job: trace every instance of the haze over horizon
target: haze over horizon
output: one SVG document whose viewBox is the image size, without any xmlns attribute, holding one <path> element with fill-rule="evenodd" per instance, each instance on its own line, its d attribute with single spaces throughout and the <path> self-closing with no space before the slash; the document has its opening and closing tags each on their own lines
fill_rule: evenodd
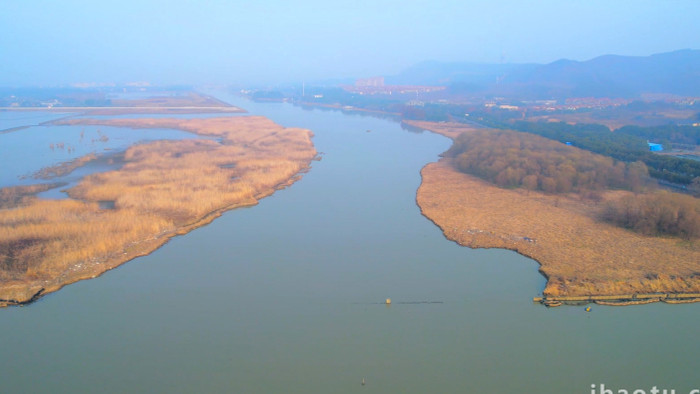
<svg viewBox="0 0 700 394">
<path fill-rule="evenodd" d="M 84 82 L 123 83 L 133 81 L 147 81 L 158 84 L 275 84 L 287 82 L 391 75 L 422 61 L 493 63 L 548 63 L 559 59 L 586 60 L 605 54 L 642 56 L 688 48 L 696 50 L 700 29 L 695 19 L 700 13 L 700 1 L 684 0 L 661 3 L 654 1 L 535 1 L 497 0 L 492 2 L 364 0 L 326 2 L 315 0 L 292 2 L 265 0 L 249 4 L 236 1 L 192 1 L 170 2 L 163 0 L 136 1 L 128 0 L 107 4 L 82 0 L 68 0 L 60 2 L 38 1 L 27 2 L 7 1 L 0 3 L 0 86 L 62 85 Z"/>
</svg>

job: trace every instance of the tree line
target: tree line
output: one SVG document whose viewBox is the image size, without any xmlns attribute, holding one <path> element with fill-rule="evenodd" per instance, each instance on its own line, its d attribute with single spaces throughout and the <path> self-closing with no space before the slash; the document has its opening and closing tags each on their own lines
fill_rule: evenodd
<svg viewBox="0 0 700 394">
<path fill-rule="evenodd" d="M 670 124 L 669 125 L 650 127 L 630 126 L 625 126 L 615 131 L 616 133 L 620 133 L 638 137 L 642 139 L 650 140 L 652 142 L 661 143 L 667 145 L 677 144 L 688 145 L 700 145 L 700 127 L 696 127 L 687 125 L 676 125 Z"/>
<path fill-rule="evenodd" d="M 614 224 L 648 235 L 668 235 L 677 236 L 687 239 L 692 239 L 700 237 L 700 200 L 690 196 L 662 191 L 654 193 L 625 197 L 619 200 L 610 202 L 606 205 L 603 215 L 603 219 Z"/>
<path fill-rule="evenodd" d="M 548 123 L 542 122 L 528 122 L 520 121 L 513 124 L 514 129 L 538 135 L 561 142 L 568 142 L 577 147 L 596 153 L 611 157 L 617 160 L 628 162 L 641 161 L 647 166 L 652 177 L 679 184 L 686 185 L 690 184 L 695 177 L 700 177 L 700 161 L 655 154 L 648 150 L 647 139 L 633 132 L 634 128 L 621 132 L 617 131 L 612 132 L 602 125 L 581 124 L 571 125 L 561 122 Z"/>
<path fill-rule="evenodd" d="M 620 188 L 638 191 L 648 184 L 648 168 L 641 162 L 626 163 L 553 141 L 536 135 L 507 130 L 482 129 L 460 135 L 445 155 L 454 158 L 456 167 L 463 172 L 478 176 L 499 186 L 508 188 L 523 187 L 530 190 L 539 190 L 548 193 L 566 193 L 575 192 L 584 194 L 610 188 Z"/>
</svg>

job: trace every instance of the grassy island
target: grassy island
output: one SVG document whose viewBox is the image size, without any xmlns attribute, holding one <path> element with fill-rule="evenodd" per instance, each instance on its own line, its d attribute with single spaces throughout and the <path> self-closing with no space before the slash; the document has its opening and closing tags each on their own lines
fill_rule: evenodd
<svg viewBox="0 0 700 394">
<path fill-rule="evenodd" d="M 122 166 L 117 170 L 89 175 L 68 192 L 70 199 L 46 200 L 33 197 L 31 188 L 0 191 L 0 196 L 8 195 L 0 210 L 0 306 L 26 303 L 76 281 L 94 277 L 138 256 L 150 253 L 173 237 L 208 223 L 225 211 L 238 207 L 253 205 L 260 199 L 293 182 L 307 169 L 316 152 L 311 141 L 312 133 L 308 130 L 282 127 L 263 117 L 224 117 L 203 119 L 72 119 L 58 123 L 140 128 L 171 128 L 185 130 L 208 138 L 158 141 L 132 146 L 124 153 Z"/>
<path fill-rule="evenodd" d="M 472 248 L 502 248 L 514 250 L 539 262 L 541 272 L 548 280 L 543 293 L 543 301 L 599 302 L 617 305 L 658 301 L 679 302 L 698 301 L 700 290 L 700 242 L 697 231 L 700 201 L 689 196 L 651 189 L 643 184 L 640 168 L 633 163 L 615 163 L 603 157 L 560 144 L 552 148 L 547 141 L 536 140 L 535 146 L 547 153 L 529 153 L 529 159 L 538 155 L 554 160 L 537 174 L 537 160 L 521 160 L 517 154 L 528 152 L 529 142 L 517 140 L 518 148 L 508 152 L 496 152 L 498 159 L 472 157 L 477 154 L 487 155 L 484 150 L 474 150 L 471 157 L 460 156 L 482 140 L 501 141 L 494 149 L 504 149 L 506 142 L 498 139 L 502 131 L 472 128 L 462 124 L 419 122 L 408 122 L 413 126 L 439 133 L 455 140 L 455 146 L 437 163 L 428 164 L 422 171 L 422 183 L 417 194 L 417 202 L 423 214 L 440 227 L 448 239 Z M 650 206 L 643 226 L 628 226 L 608 217 L 630 207 L 643 209 Z M 508 166 L 505 159 L 510 155 L 514 162 L 528 163 L 528 170 Z M 672 234 L 662 231 L 664 227 L 676 226 L 678 231 Z M 464 149 L 453 150 L 458 143 L 465 145 Z M 459 137 L 464 133 L 474 133 L 470 138 Z M 540 137 L 524 134 L 527 139 Z M 668 214 L 656 212 L 663 208 Z"/>
</svg>

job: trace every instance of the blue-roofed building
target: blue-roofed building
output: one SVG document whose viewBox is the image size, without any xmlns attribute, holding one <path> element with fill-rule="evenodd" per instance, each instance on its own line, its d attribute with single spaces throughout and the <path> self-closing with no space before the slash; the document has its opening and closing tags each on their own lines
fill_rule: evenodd
<svg viewBox="0 0 700 394">
<path fill-rule="evenodd" d="M 649 142 L 647 141 L 648 146 L 650 151 L 662 151 L 663 149 L 663 148 L 662 144 L 658 144 Z"/>
</svg>

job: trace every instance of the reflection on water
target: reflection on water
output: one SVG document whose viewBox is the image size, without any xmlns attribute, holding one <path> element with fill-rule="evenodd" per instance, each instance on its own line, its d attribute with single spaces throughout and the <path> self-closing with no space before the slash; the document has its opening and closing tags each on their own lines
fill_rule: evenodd
<svg viewBox="0 0 700 394">
<path fill-rule="evenodd" d="M 421 216 L 415 200 L 420 168 L 450 146 L 448 139 L 428 133 L 409 133 L 391 121 L 332 112 L 304 111 L 287 104 L 241 103 L 254 114 L 266 115 L 282 125 L 313 129 L 317 150 L 326 154 L 302 180 L 249 208 L 229 212 L 207 226 L 172 240 L 153 254 L 135 260 L 96 279 L 76 283 L 27 307 L 0 310 L 0 323 L 4 330 L 0 359 L 0 387 L 7 392 L 127 392 L 356 393 L 590 393 L 591 383 L 631 389 L 658 386 L 688 393 L 696 382 L 700 343 L 697 339 L 698 305 L 651 305 L 619 308 L 594 306 L 589 314 L 579 307 L 545 308 L 530 301 L 545 285 L 535 262 L 506 250 L 468 250 L 444 239 L 438 228 Z M 236 97 L 220 96 L 237 104 Z"/>
</svg>

